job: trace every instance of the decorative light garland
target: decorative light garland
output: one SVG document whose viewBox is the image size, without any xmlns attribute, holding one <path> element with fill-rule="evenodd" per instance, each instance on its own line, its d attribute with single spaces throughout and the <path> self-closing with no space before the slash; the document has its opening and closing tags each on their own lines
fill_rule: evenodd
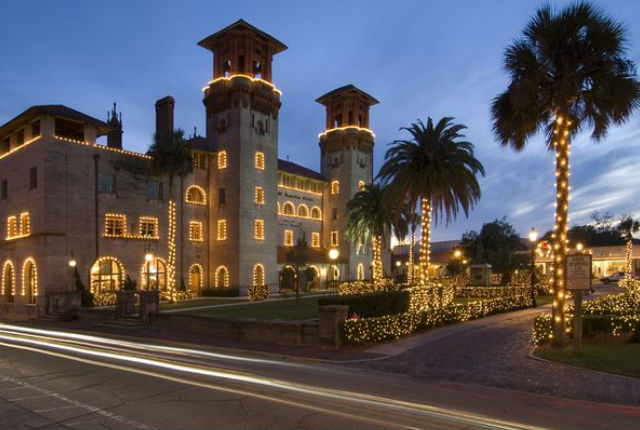
<svg viewBox="0 0 640 430">
<path fill-rule="evenodd" d="M 191 184 L 186 190 L 185 195 L 185 202 L 190 204 L 199 205 L 203 205 L 203 206 L 207 204 L 207 199 L 205 190 L 200 186 L 195 184 Z M 191 194 L 195 191 L 199 197 L 195 199 Z"/>
<path fill-rule="evenodd" d="M 256 151 L 255 154 L 255 168 L 259 170 L 264 170 L 265 168 L 265 156 L 264 152 L 260 151 Z"/>
<path fill-rule="evenodd" d="M 225 287 L 225 288 L 229 286 L 229 273 L 228 269 L 224 266 L 220 266 L 216 269 L 215 274 L 214 285 L 216 288 Z M 223 277 L 223 281 L 221 286 L 220 284 L 220 275 L 222 271 Z"/>
<path fill-rule="evenodd" d="M 298 187 L 289 186 L 281 184 L 278 184 L 277 187 L 279 188 L 283 188 L 297 191 L 305 193 L 312 194 L 318 196 L 322 196 L 322 192 L 317 192 L 300 188 Z"/>
<path fill-rule="evenodd" d="M 14 240 L 29 237 L 31 233 L 30 217 L 29 212 L 24 212 L 20 213 L 19 217 L 20 221 L 20 225 L 18 227 L 18 216 L 12 215 L 7 217 L 7 228 L 5 240 Z"/>
<path fill-rule="evenodd" d="M 339 232 L 336 230 L 332 230 L 330 234 L 331 244 L 332 247 L 336 247 L 339 246 L 339 241 L 338 236 L 339 238 Z"/>
<path fill-rule="evenodd" d="M 204 271 L 202 265 L 198 263 L 193 263 L 189 268 L 189 273 L 191 274 L 198 273 L 198 282 L 197 289 L 198 289 L 202 288 L 203 284 L 203 275 Z"/>
<path fill-rule="evenodd" d="M 218 152 L 217 162 L 218 170 L 222 170 L 227 168 L 227 152 L 224 150 L 222 150 Z"/>
<path fill-rule="evenodd" d="M 255 219 L 254 224 L 254 235 L 255 239 L 261 241 L 265 239 L 264 226 L 264 220 L 262 219 Z"/>
<path fill-rule="evenodd" d="M 430 261 L 430 239 L 431 217 L 431 205 L 430 198 L 423 197 L 421 200 L 421 239 L 420 262 L 420 284 L 425 285 L 428 280 L 428 272 Z"/>
<path fill-rule="evenodd" d="M 98 149 L 114 152 L 127 155 L 135 156 L 141 158 L 148 159 L 152 159 L 152 157 L 148 155 L 126 150 L 121 149 L 84 141 L 72 139 L 64 137 L 53 135 L 54 139 L 58 140 L 77 144 L 92 147 Z"/>
<path fill-rule="evenodd" d="M 6 260 L 3 266 L 2 273 L 2 295 L 5 296 L 7 295 L 6 288 L 9 281 L 10 283 L 11 290 L 10 295 L 12 298 L 15 294 L 15 267 L 11 260 Z M 9 270 L 11 279 L 7 280 L 7 274 Z"/>
<path fill-rule="evenodd" d="M 210 86 L 220 81 L 230 81 L 234 79 L 241 78 L 247 79 L 253 82 L 259 82 L 268 86 L 275 92 L 282 96 L 282 91 L 276 88 L 272 83 L 267 81 L 260 78 L 256 78 L 249 75 L 243 74 L 235 74 L 230 76 L 225 76 L 219 77 L 209 81 L 207 86 L 203 88 L 203 92 L 209 91 Z"/>
<path fill-rule="evenodd" d="M 261 186 L 255 186 L 255 203 L 260 205 L 264 205 L 265 203 L 264 188 Z"/>
<path fill-rule="evenodd" d="M 367 128 L 356 126 L 350 125 L 352 126 L 337 127 L 323 131 L 323 132 L 319 133 L 318 138 L 322 138 L 322 137 L 334 132 L 338 131 L 353 130 L 359 131 L 363 131 L 369 134 L 373 137 L 375 138 L 375 135 L 373 131 Z"/>
<path fill-rule="evenodd" d="M 27 264 L 31 264 L 33 268 L 33 281 L 34 287 L 33 296 L 38 296 L 38 282 L 37 267 L 35 261 L 33 257 L 27 257 L 24 262 L 22 268 L 22 296 L 26 295 L 25 293 L 28 286 L 27 279 L 27 268 L 28 270 Z"/>
<path fill-rule="evenodd" d="M 118 267 L 117 282 L 115 286 L 115 290 L 120 290 L 126 275 L 123 264 L 116 258 L 112 256 L 102 256 L 97 259 L 92 266 L 90 271 L 91 281 L 90 289 L 92 293 L 96 296 L 105 295 L 100 293 L 99 291 L 95 291 L 95 284 L 93 281 L 93 276 L 100 276 L 98 272 L 101 272 L 101 266 L 102 262 L 107 261 L 111 263 L 115 263 Z M 94 299 L 94 305 L 98 306 L 95 301 Z M 111 293 L 106 293 L 107 295 Z M 115 301 L 115 294 L 114 299 Z"/>
<path fill-rule="evenodd" d="M 169 200 L 168 209 L 168 267 L 167 273 L 168 289 L 171 301 L 175 301 L 176 297 L 176 219 L 176 205 L 173 200 Z"/>
<path fill-rule="evenodd" d="M 227 224 L 226 219 L 221 219 L 217 220 L 217 239 L 218 241 L 222 241 L 227 239 Z"/>
<path fill-rule="evenodd" d="M 319 248 L 320 246 L 320 233 L 318 232 L 312 232 L 311 235 L 311 247 L 315 248 Z"/>
<path fill-rule="evenodd" d="M 284 246 L 292 247 L 294 244 L 293 230 L 288 229 L 284 229 L 284 236 L 283 240 L 284 242 Z"/>
<path fill-rule="evenodd" d="M 331 195 L 338 195 L 340 190 L 340 185 L 338 180 L 333 180 L 331 183 Z"/>
<path fill-rule="evenodd" d="M 0 155 L 0 160 L 18 151 L 19 150 L 24 148 L 30 144 L 35 142 L 42 138 L 42 134 L 27 141 L 4 154 Z"/>
</svg>

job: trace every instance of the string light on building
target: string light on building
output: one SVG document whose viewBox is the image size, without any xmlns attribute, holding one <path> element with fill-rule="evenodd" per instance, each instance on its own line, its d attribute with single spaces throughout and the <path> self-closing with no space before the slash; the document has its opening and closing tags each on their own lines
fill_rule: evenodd
<svg viewBox="0 0 640 430">
<path fill-rule="evenodd" d="M 8 285 L 11 289 L 9 292 L 10 297 L 15 295 L 15 267 L 11 260 L 6 260 L 3 266 L 2 273 L 2 295 L 7 295 L 6 288 Z"/>
<path fill-rule="evenodd" d="M 38 277 L 37 266 L 33 257 L 27 257 L 24 262 L 22 268 L 22 296 L 25 296 L 26 290 L 30 287 L 29 283 L 32 282 L 33 284 L 33 295 L 36 296 L 38 295 Z M 30 274 L 30 269 L 32 271 Z"/>
<path fill-rule="evenodd" d="M 231 81 L 235 79 L 241 78 L 250 80 L 252 82 L 257 82 L 268 86 L 269 87 L 280 96 L 282 95 L 282 91 L 278 89 L 271 83 L 263 79 L 244 74 L 236 74 L 229 76 L 225 76 L 219 77 L 209 81 L 207 86 L 203 88 L 203 93 L 209 90 L 211 86 L 218 82 L 223 81 Z"/>
<path fill-rule="evenodd" d="M 219 241 L 226 240 L 227 238 L 227 224 L 226 219 L 221 219 L 217 220 L 217 240 Z"/>
<path fill-rule="evenodd" d="M 431 215 L 431 203 L 429 198 L 423 198 L 421 200 L 421 209 L 422 213 L 421 218 L 421 230 L 422 228 L 421 241 L 420 266 L 420 281 L 421 285 L 425 285 L 428 280 L 428 270 L 430 262 L 430 237 Z"/>
<path fill-rule="evenodd" d="M 337 127 L 323 131 L 323 132 L 319 133 L 318 138 L 322 138 L 322 137 L 334 132 L 350 130 L 361 131 L 365 132 L 371 135 L 371 137 L 375 138 L 375 135 L 372 130 L 362 127 L 350 125 L 351 126 Z"/>
<path fill-rule="evenodd" d="M 206 206 L 207 202 L 206 193 L 204 189 L 199 185 L 193 184 L 188 187 L 185 192 L 185 202 L 190 204 Z"/>
<path fill-rule="evenodd" d="M 176 298 L 176 275 L 175 271 L 176 263 L 176 205 L 173 200 L 169 200 L 168 215 L 168 263 L 167 267 L 168 275 L 167 277 L 168 289 L 172 303 Z"/>
</svg>

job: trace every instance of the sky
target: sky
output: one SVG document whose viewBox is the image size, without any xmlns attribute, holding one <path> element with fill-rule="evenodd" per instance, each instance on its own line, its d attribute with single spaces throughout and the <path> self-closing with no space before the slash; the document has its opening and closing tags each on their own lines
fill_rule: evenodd
<svg viewBox="0 0 640 430">
<path fill-rule="evenodd" d="M 449 117 L 468 126 L 466 137 L 476 145 L 476 155 L 488 173 L 481 180 L 482 198 L 468 217 L 434 227 L 434 240 L 458 239 L 466 230 L 479 230 L 483 223 L 505 216 L 524 237 L 532 226 L 543 232 L 553 227 L 554 179 L 553 155 L 546 150 L 542 135 L 532 139 L 525 150 L 519 153 L 500 147 L 491 131 L 490 105 L 494 96 L 505 90 L 508 82 L 502 64 L 505 47 L 517 37 L 542 2 L 536 1 L 335 1 L 308 2 L 294 1 L 149 1 L 103 0 L 90 2 L 66 0 L 48 1 L 0 0 L 0 125 L 35 104 L 63 104 L 103 120 L 114 100 L 123 114 L 125 149 L 145 152 L 155 129 L 154 101 L 168 94 L 176 98 L 175 125 L 191 134 L 194 127 L 203 135 L 205 119 L 201 88 L 212 78 L 212 53 L 197 46 L 198 41 L 241 18 L 285 43 L 289 49 L 273 58 L 273 83 L 283 92 L 279 123 L 279 155 L 319 171 L 318 133 L 324 129 L 325 111 L 314 99 L 332 89 L 350 83 L 373 95 L 381 102 L 371 109 L 371 127 L 376 135 L 374 170 L 381 166 L 388 143 L 407 135 L 398 129 L 419 119 Z M 627 124 L 611 129 L 606 139 L 595 144 L 584 130 L 572 144 L 570 223 L 588 223 L 593 210 L 640 215 L 640 111 Z M 613 17 L 623 21 L 628 31 L 628 58 L 640 65 L 640 0 L 594 1 Z M 551 1 L 553 7 L 568 5 L 568 1 Z"/>
</svg>

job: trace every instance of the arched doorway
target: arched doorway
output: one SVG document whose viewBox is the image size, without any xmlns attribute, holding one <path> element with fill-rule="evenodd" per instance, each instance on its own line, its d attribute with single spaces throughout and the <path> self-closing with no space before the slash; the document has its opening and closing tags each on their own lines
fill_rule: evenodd
<svg viewBox="0 0 640 430">
<path fill-rule="evenodd" d="M 9 260 L 5 262 L 3 267 L 2 278 L 2 292 L 5 298 L 5 302 L 11 303 L 14 301 L 15 289 L 15 270 L 12 262 Z"/>
<path fill-rule="evenodd" d="M 287 291 L 293 291 L 295 287 L 295 272 L 292 267 L 287 265 L 282 269 L 280 277 L 280 292 Z"/>
<path fill-rule="evenodd" d="M 141 274 L 141 280 L 140 284 L 142 290 L 157 291 L 166 291 L 167 287 L 167 272 L 165 260 L 159 257 L 154 257 L 149 261 L 145 261 L 142 267 Z"/>
<path fill-rule="evenodd" d="M 32 258 L 27 258 L 24 263 L 22 270 L 22 279 L 23 283 L 22 288 L 23 288 L 22 293 L 26 298 L 27 303 L 31 304 L 35 304 L 36 300 L 37 292 L 37 268 L 35 262 Z"/>
<path fill-rule="evenodd" d="M 122 288 L 124 277 L 124 269 L 119 260 L 113 257 L 101 257 L 93 264 L 90 270 L 90 276 L 91 292 L 95 295 L 114 293 Z"/>
<path fill-rule="evenodd" d="M 229 287 L 229 274 L 228 269 L 224 266 L 219 266 L 216 270 L 214 284 L 215 288 L 225 288 Z"/>
<path fill-rule="evenodd" d="M 197 263 L 195 263 L 190 266 L 189 271 L 189 289 L 192 291 L 199 292 L 202 286 L 203 273 L 203 269 L 201 265 Z"/>
<path fill-rule="evenodd" d="M 254 266 L 253 273 L 253 284 L 257 286 L 260 286 L 265 285 L 265 279 L 264 266 L 259 263 Z"/>
<path fill-rule="evenodd" d="M 305 272 L 307 291 L 311 291 L 320 289 L 320 271 L 315 265 L 311 265 L 307 267 Z"/>
</svg>

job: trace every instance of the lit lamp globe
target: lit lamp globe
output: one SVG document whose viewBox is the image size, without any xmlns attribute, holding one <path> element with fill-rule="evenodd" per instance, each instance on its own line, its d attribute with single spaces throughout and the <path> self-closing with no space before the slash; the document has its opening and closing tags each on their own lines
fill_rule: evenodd
<svg viewBox="0 0 640 430">
<path fill-rule="evenodd" d="M 456 258 L 460 258 L 462 254 L 463 253 L 459 250 L 455 250 L 454 253 L 454 257 Z"/>
<path fill-rule="evenodd" d="M 538 237 L 538 232 L 534 229 L 536 228 L 532 228 L 529 234 L 529 240 L 533 243 L 537 241 Z"/>
<path fill-rule="evenodd" d="M 331 260 L 335 260 L 339 257 L 339 253 L 338 249 L 332 248 L 334 249 L 330 249 L 329 253 L 329 257 Z"/>
<path fill-rule="evenodd" d="M 69 260 L 68 264 L 70 268 L 72 268 L 76 267 L 77 263 L 75 259 L 70 259 L 72 260 Z"/>
<path fill-rule="evenodd" d="M 145 254 L 145 261 L 147 262 L 151 262 L 153 259 L 153 254 L 152 254 L 149 252 Z"/>
<path fill-rule="evenodd" d="M 584 248 L 584 247 L 582 243 L 577 243 L 576 248 L 576 249 L 578 252 L 582 252 Z"/>
<path fill-rule="evenodd" d="M 400 261 L 396 261 L 396 266 L 399 267 L 401 266 L 401 262 Z"/>
</svg>

